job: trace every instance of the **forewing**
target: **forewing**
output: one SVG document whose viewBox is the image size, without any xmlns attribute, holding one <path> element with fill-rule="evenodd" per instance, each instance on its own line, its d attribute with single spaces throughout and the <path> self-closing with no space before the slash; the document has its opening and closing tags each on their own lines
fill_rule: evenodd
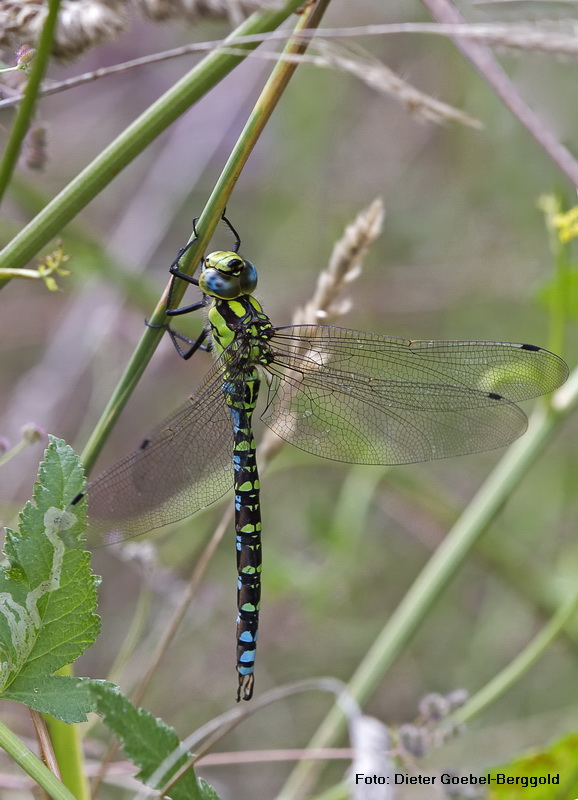
<svg viewBox="0 0 578 800">
<path fill-rule="evenodd" d="M 222 389 L 225 366 L 223 356 L 209 374 L 197 393 L 191 397 L 149 436 L 138 449 L 88 483 L 89 536 L 92 541 L 111 543 L 135 536 L 184 518 L 214 502 L 230 489 L 233 483 L 232 457 L 233 447 L 232 422 L 225 401 Z"/>
<path fill-rule="evenodd" d="M 268 368 L 272 378 L 264 421 L 280 436 L 308 452 L 324 457 L 356 463 L 377 464 L 409 463 L 493 449 L 509 443 L 525 432 L 527 421 L 524 412 L 511 402 L 540 395 L 559 386 L 567 378 L 567 367 L 561 359 L 545 350 L 528 345 L 495 342 L 413 341 L 337 328 L 320 326 L 296 326 L 277 330 L 270 343 L 274 359 Z"/>
</svg>

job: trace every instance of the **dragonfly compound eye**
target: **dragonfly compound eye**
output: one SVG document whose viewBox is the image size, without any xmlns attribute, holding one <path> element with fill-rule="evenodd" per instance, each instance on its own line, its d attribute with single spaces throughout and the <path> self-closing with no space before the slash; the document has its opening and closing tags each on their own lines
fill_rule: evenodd
<svg viewBox="0 0 578 800">
<path fill-rule="evenodd" d="M 257 271 L 254 265 L 249 261 L 245 260 L 243 263 L 243 269 L 240 275 L 240 285 L 242 293 L 247 294 L 252 294 L 257 285 Z"/>
<path fill-rule="evenodd" d="M 215 268 L 207 268 L 201 274 L 199 278 L 199 287 L 204 294 L 227 300 L 234 299 L 238 297 L 242 294 L 239 277 L 224 274 Z"/>
</svg>

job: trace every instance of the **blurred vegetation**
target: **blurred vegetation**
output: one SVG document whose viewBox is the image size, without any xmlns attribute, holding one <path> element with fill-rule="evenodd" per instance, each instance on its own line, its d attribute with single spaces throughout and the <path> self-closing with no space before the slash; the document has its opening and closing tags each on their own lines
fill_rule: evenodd
<svg viewBox="0 0 578 800">
<path fill-rule="evenodd" d="M 242 237 L 241 252 L 259 267 L 258 297 L 275 324 L 290 324 L 293 309 L 307 301 L 338 237 L 360 209 L 380 195 L 387 211 L 383 234 L 370 251 L 361 277 L 351 288 L 352 309 L 339 325 L 403 337 L 526 341 L 555 348 L 573 367 L 577 335 L 568 329 L 564 353 L 551 339 L 548 304 L 538 299 L 553 279 L 553 257 L 538 196 L 553 191 L 572 202 L 571 184 L 451 43 L 442 37 L 406 36 L 364 37 L 362 46 L 411 84 L 483 122 L 483 128 L 422 122 L 400 103 L 341 71 L 301 65 L 241 176 L 228 205 L 228 214 Z M 49 292 L 42 281 L 10 281 L 0 294 L 0 435 L 14 444 L 30 421 L 82 448 L 121 374 L 167 281 L 167 268 L 191 233 L 191 219 L 199 214 L 271 68 L 271 62 L 250 57 L 163 133 L 60 233 L 71 276 L 57 277 L 59 291 Z M 499 452 L 391 469 L 355 467 L 324 461 L 287 446 L 263 478 L 264 582 L 258 673 L 259 692 L 306 677 L 331 675 L 346 682 L 432 553 L 503 454 Z M 473 695 L 520 652 L 570 590 L 578 566 L 576 422 L 569 421 L 538 459 L 366 705 L 367 712 L 394 726 L 413 719 L 423 694 L 464 688 Z M 35 120 L 46 126 L 46 160 L 41 171 L 20 164 L 4 204 L 3 245 L 140 113 L 189 69 L 195 54 L 124 72 L 41 99 Z M 235 561 L 232 525 L 142 703 L 185 735 L 230 706 L 234 695 Z M 136 652 L 119 681 L 126 693 L 134 687 L 195 564 L 200 549 L 231 497 L 157 536 L 159 560 L 143 569 L 114 548 L 95 553 L 95 570 L 104 576 L 101 591 L 103 635 L 79 666 L 79 673 L 104 678 L 121 648 L 142 591 L 152 592 L 151 606 Z M 575 680 L 578 651 L 578 627 L 574 623 L 521 682 L 471 722 L 468 732 L 432 755 L 425 768 L 451 764 L 464 771 L 479 770 L 578 726 Z M 113 464 L 193 390 L 212 362 L 206 353 L 182 363 L 164 339 L 107 444 L 97 467 Z M 518 90 L 569 148 L 578 139 L 578 124 L 572 102 L 576 64 L 541 54 L 505 52 L 498 57 Z M 214 22 L 153 24 L 141 20 L 117 39 L 88 52 L 72 64 L 50 64 L 52 81 L 188 43 L 225 37 L 231 25 Z M 219 749 L 237 751 L 304 747 L 330 706 L 325 696 L 307 693 L 260 711 L 219 743 Z M 289 762 L 251 763 L 198 770 L 226 798 L 274 797 L 291 768 Z M 430 20 L 420 2 L 334 1 L 322 23 L 327 27 Z M 42 446 L 36 443 L 0 471 L 1 521 L 7 522 L 30 495 Z M 493 4 L 467 8 L 469 21 L 513 20 Z M 7 704 L 2 712 L 23 735 L 30 735 L 25 718 Z M 343 778 L 343 762 L 334 761 L 324 775 L 322 787 Z M 179 325 L 186 333 L 198 332 L 203 321 L 196 315 Z M 421 787 L 403 787 L 399 798 L 424 797 Z M 228 247 L 228 234 L 220 227 L 212 241 L 220 248 Z M 14 111 L 0 108 L 0 125 L 9 128 Z M 123 796 L 108 787 L 102 796 Z"/>
</svg>

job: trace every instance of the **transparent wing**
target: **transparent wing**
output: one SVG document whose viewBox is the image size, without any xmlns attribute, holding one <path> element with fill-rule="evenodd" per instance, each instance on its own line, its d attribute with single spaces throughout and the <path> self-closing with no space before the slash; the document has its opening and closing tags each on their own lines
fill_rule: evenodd
<svg viewBox="0 0 578 800">
<path fill-rule="evenodd" d="M 138 449 L 88 483 L 89 538 L 96 543 L 114 543 L 182 519 L 213 503 L 233 486 L 232 454 L 233 450 L 232 422 L 222 391 L 224 376 L 232 374 L 222 355 L 196 394 L 191 397 L 149 436 Z"/>
<path fill-rule="evenodd" d="M 272 376 L 267 405 L 262 419 L 275 433 L 303 450 L 326 458 L 363 464 L 396 464 L 416 462 L 493 449 L 511 443 L 527 429 L 526 415 L 513 402 L 545 394 L 563 383 L 569 373 L 566 364 L 554 354 L 531 345 L 498 342 L 414 341 L 332 327 L 318 326 L 295 326 L 277 329 L 270 343 L 273 360 L 266 368 Z"/>
</svg>

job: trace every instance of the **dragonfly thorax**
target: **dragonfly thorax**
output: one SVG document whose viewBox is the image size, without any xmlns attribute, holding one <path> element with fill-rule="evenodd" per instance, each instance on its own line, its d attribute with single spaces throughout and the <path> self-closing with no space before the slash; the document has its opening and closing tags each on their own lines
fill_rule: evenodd
<svg viewBox="0 0 578 800">
<path fill-rule="evenodd" d="M 241 258 L 238 254 L 232 251 L 215 251 L 205 257 L 199 279 L 199 287 L 204 294 L 225 300 L 231 300 L 241 296 L 251 294 L 257 286 L 257 272 L 255 267 L 251 262 Z"/>
<path fill-rule="evenodd" d="M 264 363 L 268 362 L 269 342 L 274 329 L 268 317 L 264 312 L 258 300 L 253 295 L 242 295 L 232 300 L 216 298 L 210 303 L 207 314 L 215 354 L 219 355 L 235 340 L 244 343 L 238 355 L 243 358 L 247 357 L 254 362 Z"/>
</svg>

